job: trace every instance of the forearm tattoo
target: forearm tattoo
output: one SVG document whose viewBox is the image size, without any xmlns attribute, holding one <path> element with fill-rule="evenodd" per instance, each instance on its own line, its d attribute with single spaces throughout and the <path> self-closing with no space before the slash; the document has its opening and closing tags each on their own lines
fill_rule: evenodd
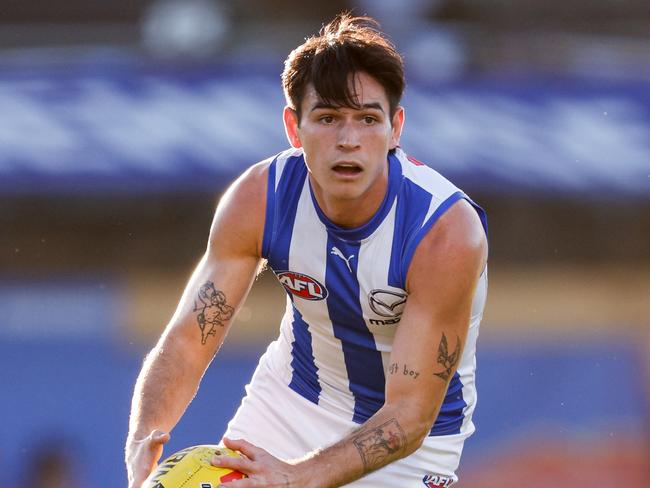
<svg viewBox="0 0 650 488">
<path fill-rule="evenodd" d="M 447 339 L 443 332 L 442 337 L 439 345 L 437 363 L 443 366 L 444 370 L 440 372 L 433 373 L 445 381 L 448 381 L 461 356 L 461 342 L 459 337 L 457 335 L 457 340 L 455 348 L 453 352 L 449 354 L 449 349 Z"/>
<path fill-rule="evenodd" d="M 408 377 L 413 379 L 417 379 L 420 374 L 420 372 L 410 368 L 409 366 L 405 364 L 401 366 L 396 362 L 390 364 L 388 371 L 391 375 L 400 375 Z"/>
<path fill-rule="evenodd" d="M 404 448 L 406 444 L 406 435 L 396 419 L 391 419 L 378 427 L 361 432 L 353 438 L 353 442 L 361 457 L 366 471 L 381 467 L 387 459 Z"/>
<path fill-rule="evenodd" d="M 215 289 L 213 282 L 208 281 L 200 287 L 198 294 L 198 301 L 194 301 L 194 312 L 198 312 L 197 320 L 202 336 L 201 342 L 204 346 L 209 336 L 216 336 L 217 326 L 224 327 L 225 323 L 234 315 L 234 308 L 227 304 L 225 295 L 222 291 Z"/>
</svg>

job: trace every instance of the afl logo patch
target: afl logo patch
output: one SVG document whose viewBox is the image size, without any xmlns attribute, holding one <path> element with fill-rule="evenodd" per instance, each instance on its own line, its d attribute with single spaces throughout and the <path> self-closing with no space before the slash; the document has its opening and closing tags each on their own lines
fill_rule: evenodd
<svg viewBox="0 0 650 488">
<path fill-rule="evenodd" d="M 452 478 L 446 477 L 429 474 L 425 475 L 422 481 L 424 485 L 428 488 L 445 488 L 449 487 L 453 484 L 454 480 Z"/>
<path fill-rule="evenodd" d="M 401 316 L 407 299 L 407 294 L 403 292 L 390 291 L 386 290 L 376 289 L 370 292 L 369 297 L 369 304 L 372 310 L 379 316 L 384 317 L 395 318 Z"/>
<path fill-rule="evenodd" d="M 288 292 L 298 297 L 308 300 L 322 300 L 326 298 L 328 294 L 327 290 L 324 285 L 323 285 L 315 279 L 305 274 L 289 271 L 284 271 L 276 274 L 280 282 Z"/>
</svg>

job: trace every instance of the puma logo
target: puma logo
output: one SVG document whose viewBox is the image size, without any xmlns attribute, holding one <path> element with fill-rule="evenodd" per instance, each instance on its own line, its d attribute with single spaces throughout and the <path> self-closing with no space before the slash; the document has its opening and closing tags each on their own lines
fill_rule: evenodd
<svg viewBox="0 0 650 488">
<path fill-rule="evenodd" d="M 330 253 L 344 260 L 350 272 L 352 272 L 351 266 L 350 264 L 350 260 L 355 257 L 354 255 L 350 255 L 347 259 L 342 252 L 338 247 L 334 246 L 333 246 Z"/>
</svg>

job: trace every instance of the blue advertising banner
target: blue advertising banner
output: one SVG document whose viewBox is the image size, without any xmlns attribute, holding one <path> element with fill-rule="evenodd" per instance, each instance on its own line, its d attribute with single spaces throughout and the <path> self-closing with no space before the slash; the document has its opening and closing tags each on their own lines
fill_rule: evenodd
<svg viewBox="0 0 650 488">
<path fill-rule="evenodd" d="M 160 68 L 130 61 L 40 66 L 0 65 L 0 193 L 103 191 L 220 191 L 227 182 L 251 164 L 284 149 L 287 145 L 280 116 L 284 103 L 278 72 L 258 67 L 250 71 L 240 67 L 190 65 Z M 529 79 L 510 80 L 479 79 L 433 86 L 414 83 L 408 86 L 404 101 L 408 120 L 401 143 L 406 151 L 469 189 L 500 192 L 579 193 L 603 198 L 609 195 L 647 198 L 650 194 L 650 90 L 646 83 L 611 83 L 553 79 Z"/>
</svg>

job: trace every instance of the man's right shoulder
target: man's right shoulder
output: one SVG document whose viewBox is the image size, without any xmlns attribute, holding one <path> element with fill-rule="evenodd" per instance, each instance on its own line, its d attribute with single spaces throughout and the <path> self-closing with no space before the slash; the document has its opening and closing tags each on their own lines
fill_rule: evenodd
<svg viewBox="0 0 650 488">
<path fill-rule="evenodd" d="M 261 250 L 267 203 L 267 196 L 269 177 L 275 173 L 271 168 L 275 161 L 283 161 L 295 153 L 295 150 L 288 150 L 254 164 L 241 174 L 229 187 L 220 199 L 214 219 L 210 234 L 211 242 L 217 237 L 223 240 L 225 233 L 236 239 L 242 244 L 247 243 L 251 244 L 250 249 L 260 254 Z"/>
<path fill-rule="evenodd" d="M 258 191 L 266 187 L 268 179 L 269 169 L 273 160 L 274 159 L 267 159 L 251 165 L 232 185 L 236 187 L 237 191 Z"/>
<path fill-rule="evenodd" d="M 267 186 L 271 165 L 275 168 L 271 173 L 276 174 L 280 167 L 283 167 L 288 159 L 302 156 L 302 150 L 294 148 L 290 148 L 263 160 L 258 162 L 249 167 L 238 179 L 235 183 L 240 181 L 246 187 L 250 186 L 259 190 L 261 186 Z"/>
<path fill-rule="evenodd" d="M 262 196 L 266 194 L 270 177 L 275 180 L 275 185 L 287 167 L 287 163 L 291 161 L 295 161 L 301 158 L 303 153 L 301 149 L 290 148 L 250 166 L 230 187 L 238 192 L 244 192 L 252 196 L 256 195 L 257 200 L 265 200 Z"/>
</svg>

